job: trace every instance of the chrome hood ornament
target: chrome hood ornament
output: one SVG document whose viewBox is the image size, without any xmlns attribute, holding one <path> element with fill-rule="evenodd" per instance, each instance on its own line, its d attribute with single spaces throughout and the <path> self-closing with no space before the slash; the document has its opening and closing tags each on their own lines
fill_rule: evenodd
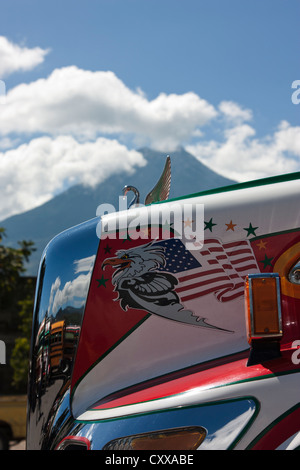
<svg viewBox="0 0 300 470">
<path fill-rule="evenodd" d="M 140 201 L 140 194 L 138 190 L 138 189 L 131 185 L 126 185 L 123 189 L 123 195 L 124 197 L 128 195 L 126 194 L 131 191 L 134 193 L 134 197 L 130 203 L 129 202 L 128 208 L 132 207 L 133 206 L 139 205 Z"/>
<path fill-rule="evenodd" d="M 154 187 L 147 195 L 145 199 L 145 205 L 148 205 L 152 203 L 162 201 L 168 199 L 170 190 L 171 180 L 171 160 L 169 154 L 166 159 L 165 166 L 160 178 L 157 183 Z M 140 200 L 140 194 L 137 188 L 133 186 L 129 185 L 123 188 L 123 194 L 125 197 L 130 190 L 135 194 L 133 200 L 129 203 L 128 208 L 139 204 Z"/>
</svg>

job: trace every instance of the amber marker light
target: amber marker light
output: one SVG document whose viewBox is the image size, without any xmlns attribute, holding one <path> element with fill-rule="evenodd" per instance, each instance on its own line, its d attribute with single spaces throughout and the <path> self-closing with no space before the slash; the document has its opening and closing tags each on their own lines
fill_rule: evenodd
<svg viewBox="0 0 300 470">
<path fill-rule="evenodd" d="M 196 450 L 204 440 L 206 435 L 206 430 L 200 426 L 194 426 L 190 427 L 187 427 L 163 430 L 123 437 L 109 442 L 104 446 L 103 450 Z"/>
<path fill-rule="evenodd" d="M 248 341 L 251 345 L 254 340 L 265 340 L 270 339 L 275 340 L 279 340 L 282 336 L 281 298 L 280 291 L 280 278 L 278 274 L 274 273 L 268 274 L 260 274 L 248 275 L 246 279 L 245 290 L 246 313 Z"/>
</svg>

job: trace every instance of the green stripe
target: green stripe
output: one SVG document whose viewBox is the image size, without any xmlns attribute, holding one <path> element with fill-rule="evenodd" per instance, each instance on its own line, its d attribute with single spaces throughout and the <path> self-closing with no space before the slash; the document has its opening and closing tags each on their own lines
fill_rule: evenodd
<svg viewBox="0 0 300 470">
<path fill-rule="evenodd" d="M 159 204 L 181 200 L 190 198 L 197 197 L 226 192 L 234 191 L 256 187 L 275 184 L 300 179 L 300 172 L 297 172 L 271 177 L 240 183 L 230 185 L 200 192 L 163 201 L 156 202 L 152 204 Z"/>
<path fill-rule="evenodd" d="M 296 228 L 294 228 L 277 232 L 269 233 L 268 233 L 264 235 L 259 235 L 250 239 L 251 242 L 259 240 L 263 238 L 267 238 L 280 235 L 284 235 L 288 233 L 292 233 L 300 231 L 300 228 L 298 227 Z"/>
</svg>

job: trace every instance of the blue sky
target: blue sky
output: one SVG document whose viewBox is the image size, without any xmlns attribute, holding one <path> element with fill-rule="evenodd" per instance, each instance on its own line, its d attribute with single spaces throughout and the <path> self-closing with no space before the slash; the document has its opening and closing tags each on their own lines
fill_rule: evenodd
<svg viewBox="0 0 300 470">
<path fill-rule="evenodd" d="M 0 214 L 0 218 L 41 204 L 69 185 L 81 182 L 95 184 L 116 170 L 123 171 L 143 163 L 142 158 L 136 151 L 140 145 L 148 145 L 166 152 L 181 144 L 204 163 L 216 171 L 239 181 L 300 170 L 299 105 L 292 104 L 292 82 L 300 79 L 299 62 L 299 28 L 300 4 L 298 0 L 183 0 L 98 0 L 72 1 L 10 0 L 1 6 L 0 35 L 4 39 L 0 45 L 0 79 L 5 81 L 7 93 L 6 102 L 0 109 L 0 196 L 10 202 Z M 101 159 L 101 171 L 94 171 Z M 82 168 L 83 154 L 86 160 Z"/>
<path fill-rule="evenodd" d="M 112 70 L 130 89 L 141 88 L 151 100 L 161 92 L 182 94 L 187 91 L 194 91 L 212 103 L 217 104 L 222 100 L 233 100 L 254 111 L 261 123 L 261 131 L 277 125 L 279 119 L 287 119 L 296 125 L 299 110 L 292 105 L 290 98 L 292 81 L 299 78 L 299 63 L 300 41 L 299 27 L 300 1 L 264 0 L 205 0 L 135 0 L 39 1 L 10 0 L 1 10 L 1 33 L 17 43 L 25 42 L 28 47 L 52 48 L 43 66 L 29 74 L 10 77 L 8 86 L 49 74 L 53 69 L 74 64 L 81 68 L 91 70 Z"/>
</svg>

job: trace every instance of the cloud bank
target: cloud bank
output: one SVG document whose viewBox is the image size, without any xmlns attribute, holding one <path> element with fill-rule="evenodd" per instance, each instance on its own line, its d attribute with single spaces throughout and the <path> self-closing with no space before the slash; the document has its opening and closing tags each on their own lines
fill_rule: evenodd
<svg viewBox="0 0 300 470">
<path fill-rule="evenodd" d="M 136 166 L 142 166 L 146 163 L 142 155 L 138 151 L 128 149 L 117 141 L 100 137 L 94 141 L 80 143 L 71 136 L 59 136 L 55 138 L 44 136 L 32 140 L 6 152 L 0 153 L 0 199 L 6 203 L 1 205 L 0 216 L 2 220 L 7 217 L 36 207 L 48 201 L 57 193 L 75 184 L 95 185 L 103 181 L 112 174 L 122 172 L 132 172 Z"/>
<path fill-rule="evenodd" d="M 6 104 L 0 116 L 0 134 L 5 135 L 16 133 L 28 135 L 38 133 L 55 135 L 68 134 L 81 138 L 95 138 L 99 133 L 109 135 L 121 134 L 130 135 L 140 144 L 150 144 L 157 148 L 174 147 L 190 137 L 195 130 L 207 123 L 216 116 L 217 112 L 212 105 L 192 92 L 181 95 L 171 94 L 172 95 L 161 94 L 155 99 L 150 101 L 139 92 L 130 90 L 113 72 L 105 71 L 90 72 L 73 66 L 55 70 L 47 79 L 41 79 L 28 84 L 20 84 L 7 93 Z"/>
</svg>

